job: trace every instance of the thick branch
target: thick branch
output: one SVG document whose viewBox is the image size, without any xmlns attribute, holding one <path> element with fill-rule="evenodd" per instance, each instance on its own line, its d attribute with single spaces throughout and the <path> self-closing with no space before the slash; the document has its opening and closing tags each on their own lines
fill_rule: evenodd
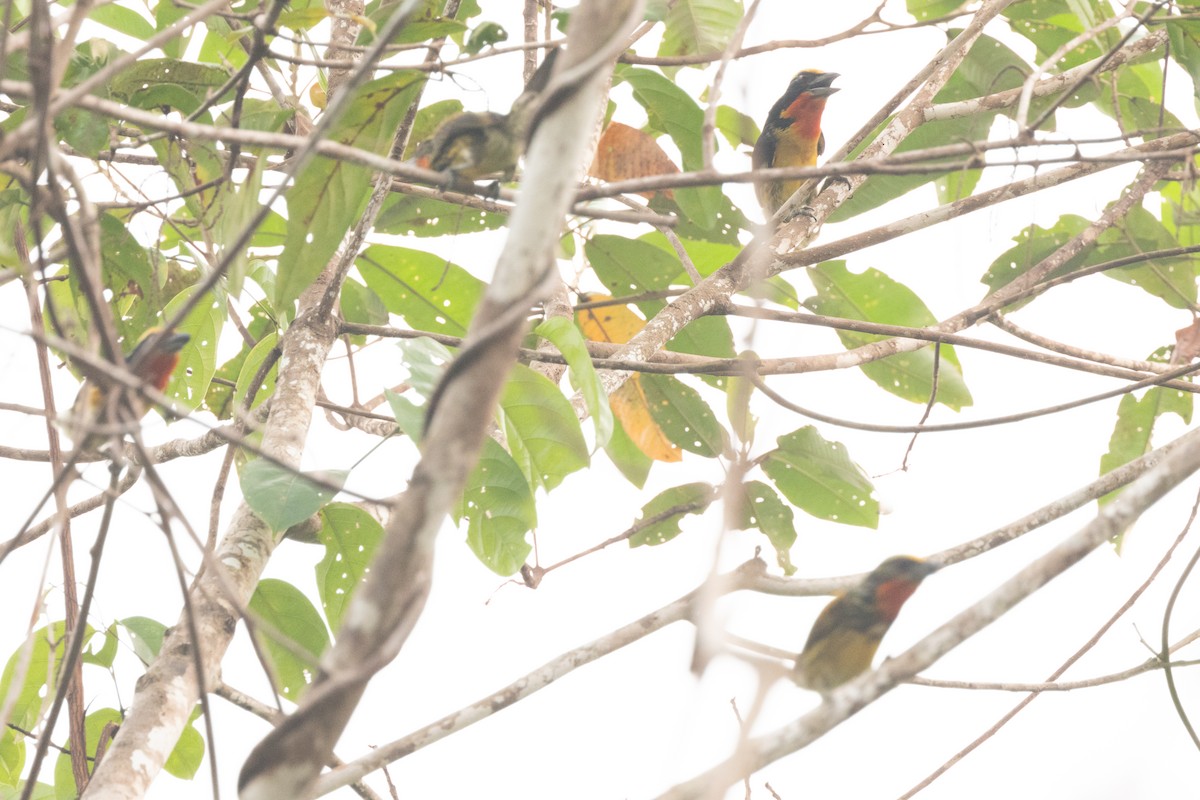
<svg viewBox="0 0 1200 800">
<path fill-rule="evenodd" d="M 589 140 L 588 134 L 600 109 L 606 77 L 626 32 L 640 15 L 640 2 L 605 3 L 593 0 L 576 9 L 566 56 L 546 93 L 550 98 L 530 146 L 525 182 L 539 191 L 525 193 L 511 217 L 509 235 L 465 346 L 429 406 L 424 452 L 406 491 L 398 497 L 371 571 L 353 598 L 336 645 L 322 659 L 321 672 L 292 717 L 269 734 L 247 758 L 239 783 L 245 800 L 306 796 L 361 696 L 368 680 L 399 652 L 420 615 L 429 590 L 434 540 L 474 464 L 490 422 L 492 408 L 512 363 L 525 325 L 526 309 L 543 295 L 561 225 L 574 194 L 576 176 Z"/>
</svg>

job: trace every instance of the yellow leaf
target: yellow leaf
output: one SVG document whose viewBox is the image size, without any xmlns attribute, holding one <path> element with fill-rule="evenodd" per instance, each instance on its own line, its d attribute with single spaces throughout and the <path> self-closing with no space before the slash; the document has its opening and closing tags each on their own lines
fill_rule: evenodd
<svg viewBox="0 0 1200 800">
<path fill-rule="evenodd" d="M 587 339 L 594 341 L 622 344 L 627 342 L 644 327 L 645 321 L 627 306 L 613 305 L 581 310 L 576 313 L 576 320 Z M 586 299 L 590 302 L 611 300 L 611 296 L 600 294 L 589 294 Z"/>
<path fill-rule="evenodd" d="M 650 414 L 648 403 L 640 383 L 640 376 L 636 374 L 610 396 L 610 406 L 632 441 L 650 458 L 666 462 L 676 462 L 682 459 L 681 449 L 667 439 Z M 589 340 L 620 344 L 627 342 L 645 325 L 644 320 L 627 306 L 614 305 L 580 310 L 576 315 L 577 324 Z M 612 299 L 608 296 L 595 294 L 587 297 L 590 302 Z"/>
<path fill-rule="evenodd" d="M 635 374 L 615 392 L 610 396 L 610 404 L 614 414 L 621 422 L 627 434 L 643 453 L 652 459 L 665 462 L 679 462 L 682 458 L 682 453 L 679 447 L 669 441 L 651 416 L 648 403 L 640 382 L 640 375 Z"/>
</svg>

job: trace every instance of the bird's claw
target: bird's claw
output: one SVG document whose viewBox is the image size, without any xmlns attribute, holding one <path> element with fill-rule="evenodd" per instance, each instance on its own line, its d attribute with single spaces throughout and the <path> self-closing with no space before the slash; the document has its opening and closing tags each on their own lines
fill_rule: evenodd
<svg viewBox="0 0 1200 800">
<path fill-rule="evenodd" d="M 822 192 L 835 183 L 841 183 L 848 191 L 851 187 L 850 181 L 847 177 L 840 175 L 833 175 L 825 179 L 821 184 L 818 190 L 818 193 Z"/>
<path fill-rule="evenodd" d="M 785 225 L 791 223 L 799 217 L 806 217 L 814 223 L 819 222 L 815 211 L 811 206 L 805 205 L 804 206 L 794 207 L 786 211 L 779 221 L 780 225 Z"/>
</svg>

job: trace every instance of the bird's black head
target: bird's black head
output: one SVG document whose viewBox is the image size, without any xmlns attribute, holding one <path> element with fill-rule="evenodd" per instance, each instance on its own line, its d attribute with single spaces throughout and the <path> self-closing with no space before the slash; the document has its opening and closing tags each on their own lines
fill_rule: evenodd
<svg viewBox="0 0 1200 800">
<path fill-rule="evenodd" d="M 825 97 L 840 90 L 832 85 L 833 81 L 839 77 L 839 73 L 828 73 L 817 70 L 805 70 L 798 73 L 790 83 L 783 97 L 793 100 L 806 92 L 817 97 Z"/>
</svg>

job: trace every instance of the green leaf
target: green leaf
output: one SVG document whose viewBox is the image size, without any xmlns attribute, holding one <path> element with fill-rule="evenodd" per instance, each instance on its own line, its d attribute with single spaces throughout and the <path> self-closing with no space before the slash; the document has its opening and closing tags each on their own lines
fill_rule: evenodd
<svg viewBox="0 0 1200 800">
<path fill-rule="evenodd" d="M 129 634 L 135 655 L 147 666 L 159 653 L 168 626 L 147 617 L 133 616 L 117 621 Z"/>
<path fill-rule="evenodd" d="M 385 325 L 390 320 L 387 309 L 383 302 L 373 290 L 352 279 L 348 278 L 343 283 L 341 291 L 340 305 L 343 318 L 348 322 L 371 325 Z"/>
<path fill-rule="evenodd" d="M 1113 76 L 1109 76 L 1106 82 L 1106 90 L 1098 93 L 1094 105 L 1117 122 L 1123 131 L 1130 132 L 1137 131 L 1143 139 L 1157 138 L 1156 134 L 1144 134 L 1139 132 L 1160 130 L 1173 131 L 1184 127 L 1180 119 L 1163 107 L 1164 76 L 1161 65 L 1157 63 L 1124 64 L 1115 71 L 1115 87 L 1112 86 Z"/>
<path fill-rule="evenodd" d="M 474 55 L 486 48 L 508 40 L 508 33 L 502 26 L 494 22 L 481 22 L 470 34 L 464 47 L 465 52 Z"/>
<path fill-rule="evenodd" d="M 753 147 L 760 135 L 760 130 L 756 122 L 752 117 L 726 105 L 719 105 L 716 114 L 716 128 L 726 139 L 732 147 L 737 148 L 741 146 Z"/>
<path fill-rule="evenodd" d="M 599 279 L 612 295 L 619 297 L 663 290 L 689 283 L 682 280 L 683 268 L 677 255 L 648 241 L 603 234 L 592 237 L 585 245 L 585 255 Z M 726 320 L 716 317 L 701 317 L 686 325 L 667 345 L 669 350 L 721 358 L 732 358 L 735 354 L 732 335 Z M 715 263 L 731 251 L 726 246 L 703 243 L 695 247 L 696 254 L 702 254 L 701 262 L 714 269 L 722 265 Z M 667 305 L 662 300 L 644 300 L 635 304 L 648 320 Z"/>
<path fill-rule="evenodd" d="M 641 376 L 641 383 L 652 418 L 671 442 L 684 450 L 706 457 L 714 458 L 726 451 L 728 442 L 727 434 L 708 405 L 697 391 L 671 376 L 646 373 Z"/>
<path fill-rule="evenodd" d="M 1127 394 L 1122 397 L 1119 405 L 1116 422 L 1110 439 L 1108 451 L 1101 457 L 1099 474 L 1104 475 L 1127 463 L 1148 453 L 1152 448 L 1152 437 L 1155 424 L 1162 415 L 1173 412 L 1186 423 L 1190 423 L 1193 409 L 1193 399 L 1190 393 L 1164 387 L 1152 387 L 1145 392 L 1140 401 L 1132 394 Z M 1100 498 L 1099 503 L 1103 506 L 1115 499 L 1123 489 L 1118 489 Z"/>
<path fill-rule="evenodd" d="M 594 424 L 596 447 L 605 447 L 612 435 L 614 419 L 608 399 L 587 349 L 587 344 L 578 328 L 568 319 L 556 317 L 547 319 L 534 328 L 534 333 L 552 343 L 567 360 L 572 384 L 582 395 Z"/>
<path fill-rule="evenodd" d="M 872 528 L 878 527 L 878 501 L 872 496 L 874 486 L 862 471 L 850 458 L 844 444 L 824 440 L 813 426 L 807 426 L 777 439 L 778 448 L 769 453 L 761 466 L 787 500 L 795 506 L 818 518 Z"/>
<path fill-rule="evenodd" d="M 374 174 L 368 167 L 317 156 L 304 167 L 287 195 L 288 221 L 286 241 L 279 261 L 274 301 L 276 308 L 289 307 L 320 273 L 354 223 L 364 211 L 372 187 Z M 388 155 L 398 126 L 426 79 L 423 74 L 410 71 L 399 71 L 361 86 L 331 132 L 330 139 L 381 155 Z"/>
<path fill-rule="evenodd" d="M 0 731 L 0 799 L 5 800 L 9 798 L 16 800 L 20 797 L 20 791 L 8 791 L 12 787 L 22 788 L 23 784 L 21 778 L 26 756 L 26 750 L 23 735 L 6 726 L 4 730 Z M 51 789 L 49 797 L 53 797 L 52 787 L 46 787 Z"/>
<path fill-rule="evenodd" d="M 8 719 L 8 723 L 27 730 L 36 726 L 40 718 L 43 702 L 53 696 L 56 682 L 50 668 L 61 663 L 65 646 L 65 622 L 56 622 L 30 633 L 29 660 L 19 688 L 14 687 L 14 680 L 17 676 L 17 669 L 23 662 L 25 655 L 23 643 L 12 653 L 0 678 L 0 697 L 11 703 Z M 56 642 L 52 655 L 49 641 Z"/>
<path fill-rule="evenodd" d="M 93 159 L 110 146 L 110 126 L 108 120 L 86 109 L 68 108 L 54 118 L 54 128 L 63 140 L 82 155 Z"/>
<path fill-rule="evenodd" d="M 1139 206 L 1135 206 L 1112 227 L 1103 232 L 1094 246 L 1087 249 L 1047 275 L 1047 279 L 1069 274 L 1085 267 L 1153 251 L 1192 243 L 1187 211 L 1183 210 L 1184 227 L 1178 240 L 1167 225 Z M 1091 222 L 1077 215 L 1062 215 L 1052 228 L 1029 227 L 1013 238 L 1016 245 L 997 258 L 981 280 L 994 291 L 1023 275 L 1087 228 Z M 1173 258 L 1155 259 L 1125 267 L 1107 270 L 1104 274 L 1110 278 L 1135 286 L 1177 308 L 1190 308 L 1197 302 L 1196 271 L 1190 255 Z M 1175 226 L 1176 218 L 1164 210 L 1164 219 Z M 1027 300 L 1011 304 L 1008 309 L 1020 308 Z"/>
<path fill-rule="evenodd" d="M 81 662 L 88 664 L 93 664 L 107 669 L 112 667 L 118 651 L 118 642 L 116 634 L 116 625 L 115 623 L 103 632 L 95 632 L 89 636 L 81 653 Z M 102 637 L 100 649 L 96 650 L 89 649 L 97 635 Z"/>
<path fill-rule="evenodd" d="M 465 335 L 476 307 L 483 295 L 485 284 L 462 268 L 432 253 L 392 246 L 376 245 L 368 248 L 358 258 L 357 267 L 365 282 L 382 300 L 388 311 L 401 317 L 414 329 L 458 336 Z"/>
<path fill-rule="evenodd" d="M 260 157 L 239 182 L 227 181 L 218 188 L 209 219 L 216 220 L 213 226 L 214 236 L 222 244 L 217 247 L 217 256 L 223 258 L 229 255 L 229 248 L 223 243 L 235 241 L 244 227 L 250 224 L 260 208 L 258 198 L 262 183 L 262 168 L 266 158 Z M 225 288 L 229 295 L 236 299 L 241 298 L 248 265 L 248 251 L 243 248 L 233 253 L 226 272 L 227 278 Z"/>
<path fill-rule="evenodd" d="M 307 519 L 333 498 L 337 491 L 314 482 L 303 474 L 258 457 L 244 465 L 240 471 L 240 484 L 247 504 L 276 534 Z M 331 470 L 319 473 L 323 483 L 341 487 L 349 471 Z"/>
<path fill-rule="evenodd" d="M 518 364 L 513 367 L 500 398 L 500 410 L 509 448 L 513 458 L 520 466 L 530 486 L 541 486 L 548 492 L 559 485 L 566 476 L 589 465 L 589 456 L 578 419 L 570 403 L 546 377 L 524 365 Z"/>
<path fill-rule="evenodd" d="M 742 486 L 744 494 L 742 501 L 740 521 L 737 526 L 744 530 L 756 527 L 765 535 L 776 552 L 777 562 L 786 575 L 792 575 L 797 571 L 790 558 L 790 550 L 797 538 L 792 509 L 784 503 L 770 486 L 760 481 L 748 481 Z"/>
<path fill-rule="evenodd" d="M 84 726 L 86 745 L 86 751 L 89 761 L 94 759 L 96 748 L 104 728 L 109 722 L 119 726 L 123 721 L 122 713 L 113 708 L 100 708 L 85 715 Z M 74 800 L 78 795 L 71 763 L 71 756 L 65 752 L 60 752 L 55 761 L 54 771 L 56 796 L 64 800 Z M 74 742 L 69 738 L 65 746 L 68 750 L 74 746 Z"/>
<path fill-rule="evenodd" d="M 452 18 L 444 16 L 442 12 L 445 4 L 442 0 L 427 0 L 412 13 L 391 43 L 396 44 L 413 44 L 444 37 L 457 37 L 466 31 L 466 25 Z M 368 17 L 378 26 L 383 24 L 399 6 L 398 0 L 386 0 L 368 7 Z M 374 38 L 370 29 L 365 29 L 357 44 L 362 45 L 369 44 Z"/>
<path fill-rule="evenodd" d="M 938 103 L 954 102 L 988 95 L 1021 85 L 1030 68 L 1022 58 L 1004 44 L 985 35 L 972 46 L 966 58 L 934 100 Z M 979 178 L 978 170 L 962 172 L 955 166 L 944 173 L 930 172 L 907 175 L 881 175 L 869 177 L 829 218 L 833 221 L 841 221 L 878 207 L 923 185 L 940 178 L 944 179 L 942 202 L 971 191 Z M 964 117 L 927 122 L 908 135 L 895 150 L 897 154 L 914 150 L 986 139 L 997 112 L 987 112 Z M 855 156 L 873 140 L 873 135 L 850 155 Z M 876 135 L 888 123 L 884 121 L 877 130 Z M 836 97 L 829 102 L 836 104 Z"/>
<path fill-rule="evenodd" d="M 695 221 L 685 213 L 676 194 L 673 199 L 660 192 L 653 197 L 649 204 L 650 209 L 658 213 L 671 215 L 678 218 L 674 229 L 677 235 L 683 239 L 698 240 L 734 245 L 741 244 L 741 231 L 751 231 L 755 226 L 724 193 L 716 195 L 715 222 L 710 225 Z M 688 202 L 685 195 L 684 202 Z"/>
<path fill-rule="evenodd" d="M 729 377 L 727 382 L 726 401 L 726 416 L 730 424 L 730 428 L 739 443 L 749 445 L 753 443 L 758 419 L 750 410 L 750 400 L 755 388 L 753 383 L 743 375 Z M 749 363 L 759 357 L 752 351 L 748 351 L 741 356 Z"/>
<path fill-rule="evenodd" d="M 306 31 L 319 24 L 330 16 L 329 12 L 320 6 L 282 12 L 279 16 L 278 23 L 279 27 L 287 28 L 297 31 Z"/>
<path fill-rule="evenodd" d="M 961 0 L 907 0 L 906 5 L 908 13 L 918 20 L 926 20 L 944 16 L 954 11 L 962 4 Z"/>
<path fill-rule="evenodd" d="M 201 406 L 216 371 L 217 344 L 225 320 L 226 306 L 223 297 L 210 296 L 195 306 L 175 329 L 181 332 L 188 333 L 191 337 L 180 352 L 180 360 L 164 390 L 165 395 L 173 399 L 180 408 L 191 411 Z M 163 311 L 164 319 L 172 319 L 197 292 L 193 286 L 181 292 L 169 301 Z"/>
<path fill-rule="evenodd" d="M 113 97 L 135 107 L 150 110 L 167 105 L 189 114 L 197 110 L 202 102 L 212 91 L 221 87 L 228 81 L 231 74 L 222 68 L 171 58 L 152 58 L 138 61 L 116 75 L 109 84 L 109 91 Z M 163 88 L 169 88 L 171 92 L 163 93 Z"/>
<path fill-rule="evenodd" d="M 203 63 L 212 64 L 229 65 L 238 70 L 247 63 L 247 52 L 239 40 L 247 38 L 249 32 L 244 28 L 234 32 L 227 21 L 219 18 L 209 17 L 204 24 L 207 30 L 200 49 L 198 60 Z"/>
<path fill-rule="evenodd" d="M 1097 0 L 1025 0 L 1025 2 L 1010 4 L 1001 15 L 1009 20 L 1013 31 L 1026 37 L 1037 46 L 1039 62 L 1043 61 L 1081 33 L 1091 30 L 1104 20 L 1112 16 L 1111 7 L 1106 8 Z M 1099 31 L 1082 45 L 1068 52 L 1055 66 L 1060 70 L 1066 70 L 1099 57 L 1111 47 L 1115 46 L 1120 33 L 1111 27 L 1108 31 Z"/>
<path fill-rule="evenodd" d="M 30 796 L 30 800 L 56 800 L 57 796 L 53 786 L 39 782 L 35 784 Z M 11 790 L 0 784 L 0 800 L 19 800 L 24 797 L 25 781 L 18 781 Z M 16 737 L 16 732 L 10 732 Z"/>
<path fill-rule="evenodd" d="M 159 273 L 151 260 L 149 252 L 141 246 L 129 230 L 126 221 L 110 213 L 100 215 L 100 233 L 102 282 L 112 293 L 111 305 L 120 335 L 136 340 L 137 336 L 155 321 L 163 303 Z M 72 288 L 77 286 L 74 267 L 72 273 Z"/>
<path fill-rule="evenodd" d="M 155 18 L 155 32 L 161 32 L 186 15 L 187 10 L 181 7 L 171 0 L 160 0 L 152 7 Z M 192 26 L 179 36 L 174 37 L 160 46 L 165 55 L 171 58 L 179 58 L 186 52 L 195 31 L 200 26 Z"/>
<path fill-rule="evenodd" d="M 144 41 L 155 35 L 155 30 L 145 18 L 131 8 L 112 4 L 93 6 L 88 12 L 87 17 L 89 21 L 99 23 L 137 40 Z M 129 69 L 135 69 L 136 65 L 130 65 Z"/>
<path fill-rule="evenodd" d="M 613 435 L 605 446 L 605 451 L 611 461 L 628 481 L 639 489 L 643 488 L 654 461 L 641 450 L 628 435 L 620 421 L 614 418 Z"/>
<path fill-rule="evenodd" d="M 618 64 L 614 73 L 614 84 L 624 81 L 630 84 L 636 101 L 646 110 L 651 128 L 669 135 L 680 151 L 684 172 L 703 169 L 703 155 L 701 139 L 704 115 L 698 104 L 684 90 L 662 75 L 651 71 Z M 690 220 L 702 229 L 713 229 L 717 224 L 722 195 L 720 186 L 678 189 L 674 194 L 676 202 Z"/>
<path fill-rule="evenodd" d="M 252 384 L 258 377 L 264 363 L 278 345 L 278 333 L 273 331 L 262 337 L 246 356 L 237 376 L 233 397 L 236 409 L 252 410 L 273 395 L 278 375 L 278 358 L 262 380 L 253 398 L 247 407 L 246 400 Z"/>
<path fill-rule="evenodd" d="M 183 202 L 192 216 L 206 225 L 212 225 L 211 213 L 217 190 L 211 187 L 197 191 L 197 187 L 203 186 L 222 177 L 224 172 L 224 163 L 221 152 L 214 143 L 176 137 L 151 138 L 150 144 L 162 166 L 183 195 Z M 198 124 L 213 125 L 212 115 L 205 113 L 195 120 Z"/>
<path fill-rule="evenodd" d="M 805 301 L 805 306 L 816 314 L 911 327 L 923 327 L 935 324 L 937 320 L 915 293 L 877 270 L 869 269 L 858 275 L 848 272 L 844 261 L 830 261 L 808 271 L 818 295 Z M 919 403 L 927 403 L 933 389 L 934 348 L 930 346 L 917 351 L 902 353 L 862 365 L 861 370 L 882 388 L 904 399 Z M 973 402 L 963 379 L 958 359 L 952 347 L 941 345 L 937 387 L 937 401 L 957 411 Z M 845 331 L 837 331 L 842 343 L 849 349 L 886 338 L 881 336 Z"/>
<path fill-rule="evenodd" d="M 299 698 L 313 678 L 319 658 L 330 643 L 328 632 L 319 614 L 307 597 L 294 586 L 284 581 L 267 578 L 260 581 L 249 603 L 249 608 L 259 621 L 269 624 L 274 630 L 265 629 L 260 624 L 255 630 L 281 694 L 294 701 Z M 279 635 L 286 637 L 287 643 L 279 642 Z"/>
<path fill-rule="evenodd" d="M 659 57 L 683 56 L 698 54 L 718 54 L 725 49 L 744 13 L 741 2 L 737 0 L 677 0 L 667 13 L 662 41 L 658 53 Z"/>
<path fill-rule="evenodd" d="M 411 340 L 401 341 L 398 345 L 404 355 L 404 364 L 410 373 L 407 382 L 420 395 L 427 398 L 431 396 L 453 356 L 447 348 L 434 340 L 426 337 L 421 337 Z"/>
<path fill-rule="evenodd" d="M 203 737 L 190 723 L 183 728 L 179 739 L 164 764 L 164 770 L 175 777 L 184 780 L 191 780 L 200 768 L 205 751 L 205 743 Z"/>
<path fill-rule="evenodd" d="M 446 236 L 453 236 L 503 228 L 507 221 L 507 214 L 490 212 L 430 198 L 393 193 L 385 202 L 375 226 L 376 230 L 383 233 L 424 238 Z"/>
<path fill-rule="evenodd" d="M 694 265 L 701 276 L 707 277 L 739 256 L 744 248 L 741 244 L 725 243 L 679 237 L 680 242 Z M 670 278 L 670 285 L 687 286 L 692 283 L 691 279 L 686 273 L 677 255 L 673 244 L 660 232 L 654 231 L 643 235 L 632 241 L 649 244 L 670 255 L 672 259 L 663 263 L 669 265 L 673 265 L 676 271 Z"/>
<path fill-rule="evenodd" d="M 423 438 L 425 418 L 425 407 L 415 403 L 410 399 L 389 389 L 385 389 L 385 395 L 388 401 L 397 425 L 401 432 L 407 434 L 418 446 Z"/>
<path fill-rule="evenodd" d="M 709 483 L 697 482 L 674 487 L 663 491 L 642 507 L 638 520 L 648 520 L 671 511 L 664 519 L 641 529 L 628 539 L 631 547 L 662 544 L 672 539 L 681 532 L 680 523 L 687 514 L 702 514 L 717 497 L 716 489 Z"/>
<path fill-rule="evenodd" d="M 1194 100 L 1200 101 L 1200 22 L 1193 20 L 1183 20 L 1171 21 L 1169 17 L 1166 25 L 1170 46 L 1170 51 L 1174 61 L 1184 68 L 1192 80 Z"/>
<path fill-rule="evenodd" d="M 206 393 L 203 407 L 214 414 L 219 419 L 228 419 L 232 416 L 234 388 L 214 380 Z M 260 341 L 268 335 L 276 332 L 276 324 L 269 314 L 263 303 L 256 303 L 250 310 L 250 319 L 246 327 L 252 340 Z M 236 383 L 241 373 L 252 348 L 243 343 L 242 349 L 233 357 L 220 366 L 213 377 Z"/>
<path fill-rule="evenodd" d="M 1125 267 L 1104 271 L 1107 277 L 1135 286 L 1178 309 L 1192 309 L 1196 306 L 1197 294 L 1195 260 L 1193 256 L 1181 256 L 1176 258 L 1156 259 Z M 1087 254 L 1086 263 L 1099 263 L 1137 255 L 1147 252 L 1178 247 L 1179 243 L 1163 223 L 1140 205 L 1135 205 L 1111 227 L 1102 233 L 1094 250 Z"/>
<path fill-rule="evenodd" d="M 318 536 L 325 549 L 324 558 L 315 566 L 318 594 L 330 628 L 335 634 L 340 629 L 345 611 L 354 592 L 368 571 L 376 550 L 384 535 L 384 529 L 378 521 L 363 509 L 344 503 L 331 503 L 320 511 L 322 526 Z"/>
<path fill-rule="evenodd" d="M 1013 238 L 1015 246 L 999 256 L 980 279 L 989 289 L 989 294 L 1012 282 L 1038 264 L 1084 230 L 1090 223 L 1078 215 L 1062 215 L 1052 227 L 1046 229 L 1032 224 Z M 1077 269 L 1083 265 L 1083 256 L 1077 256 L 1046 277 L 1053 278 Z M 1028 300 L 1005 307 L 1010 310 L 1018 308 Z"/>
<path fill-rule="evenodd" d="M 483 563 L 499 575 L 508 576 L 518 572 L 532 548 L 524 536 L 537 525 L 536 508 L 532 492 L 519 466 L 499 444 L 489 438 L 485 440 L 480 459 L 468 480 L 462 497 L 453 513 L 456 521 L 467 520 L 467 542 L 470 548 Z"/>
<path fill-rule="evenodd" d="M 668 289 L 672 286 L 687 286 L 684 282 L 672 283 L 682 273 L 682 266 L 677 256 L 648 242 L 607 234 L 592 236 L 584 245 L 585 256 L 603 285 L 615 298 Z M 637 304 L 648 319 L 665 305 L 662 301 L 644 301 Z"/>
</svg>

